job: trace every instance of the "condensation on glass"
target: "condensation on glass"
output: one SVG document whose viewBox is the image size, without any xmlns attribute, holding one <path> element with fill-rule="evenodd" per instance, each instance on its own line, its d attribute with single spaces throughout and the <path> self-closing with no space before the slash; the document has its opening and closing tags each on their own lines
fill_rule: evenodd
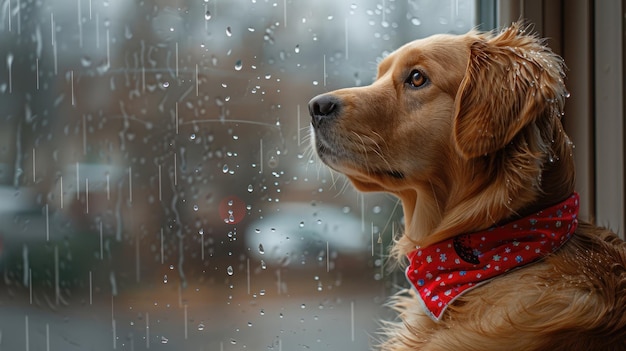
<svg viewBox="0 0 626 351">
<path fill-rule="evenodd" d="M 385 0 L 381 1 L 213 0 L 175 1 L 69 0 L 2 0 L 0 10 L 0 348 L 10 350 L 233 350 L 364 349 L 375 342 L 376 319 L 391 313 L 380 306 L 402 280 L 389 273 L 383 265 L 388 244 L 401 231 L 401 212 L 396 199 L 384 194 L 357 194 L 344 178 L 320 165 L 310 147 L 307 101 L 316 94 L 341 87 L 371 84 L 378 61 L 402 43 L 438 32 L 463 33 L 475 25 L 474 1 Z"/>
</svg>

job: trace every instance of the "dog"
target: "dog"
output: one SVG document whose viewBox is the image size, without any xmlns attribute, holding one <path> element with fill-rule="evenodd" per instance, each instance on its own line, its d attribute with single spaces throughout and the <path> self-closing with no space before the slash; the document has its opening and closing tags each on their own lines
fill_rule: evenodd
<svg viewBox="0 0 626 351">
<path fill-rule="evenodd" d="M 406 266 L 407 287 L 389 300 L 397 315 L 397 320 L 382 322 L 380 350 L 626 350 L 626 244 L 614 233 L 579 219 L 572 145 L 561 124 L 565 100 L 569 96 L 564 83 L 565 62 L 523 23 L 517 22 L 498 32 L 471 31 L 463 35 L 440 34 L 408 43 L 384 58 L 379 64 L 376 79 L 368 86 L 342 89 L 316 96 L 309 103 L 313 146 L 322 162 L 347 177 L 357 190 L 389 192 L 401 199 L 405 232 L 395 241 L 390 255 Z"/>
</svg>

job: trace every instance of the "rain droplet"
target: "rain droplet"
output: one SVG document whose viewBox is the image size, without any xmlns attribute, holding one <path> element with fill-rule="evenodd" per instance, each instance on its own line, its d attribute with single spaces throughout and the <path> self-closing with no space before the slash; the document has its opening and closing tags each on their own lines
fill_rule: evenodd
<svg viewBox="0 0 626 351">
<path fill-rule="evenodd" d="M 193 210 L 197 212 L 199 208 L 198 205 L 194 205 L 193 208 Z"/>
<path fill-rule="evenodd" d="M 167 284 L 168 280 L 167 274 L 166 276 L 165 274 L 163 280 L 164 284 Z"/>
<path fill-rule="evenodd" d="M 161 336 L 161 343 L 163 344 L 167 344 L 169 340 L 165 337 L 163 336 Z"/>
<path fill-rule="evenodd" d="M 411 23 L 416 26 L 422 25 L 421 24 L 421 20 L 419 18 L 415 17 L 414 16 L 411 20 Z"/>
<path fill-rule="evenodd" d="M 164 88 L 168 88 L 169 86 L 169 82 L 165 81 L 167 82 L 163 82 L 162 85 Z"/>
<path fill-rule="evenodd" d="M 227 269 L 227 273 L 230 277 L 231 276 L 234 274 L 234 271 L 232 266 L 228 266 Z"/>
<path fill-rule="evenodd" d="M 264 248 L 262 244 L 259 244 L 259 248 L 257 249 L 259 249 L 259 253 L 263 255 L 265 252 Z"/>
<path fill-rule="evenodd" d="M 295 53 L 299 53 L 300 51 L 300 49 L 299 45 L 296 45 L 295 50 L 294 48 Z"/>
<path fill-rule="evenodd" d="M 304 222 L 303 221 L 299 223 L 299 227 L 302 228 L 304 227 Z"/>
<path fill-rule="evenodd" d="M 242 62 L 243 61 L 239 60 L 235 63 L 235 70 L 240 71 L 242 68 L 243 67 Z"/>
<path fill-rule="evenodd" d="M 228 165 L 226 163 L 223 167 L 222 171 L 224 172 L 222 173 L 228 173 L 229 169 Z"/>
<path fill-rule="evenodd" d="M 272 168 L 276 168 L 278 166 L 279 162 L 278 158 L 276 156 L 272 155 L 271 157 L 270 155 L 268 162 L 267 162 L 269 167 Z"/>
<path fill-rule="evenodd" d="M 232 35 L 232 31 L 230 26 L 229 25 L 226 29 L 226 35 L 229 37 L 233 36 Z"/>
<path fill-rule="evenodd" d="M 262 260 L 261 261 L 261 269 L 265 270 L 267 267 L 266 263 Z"/>
<path fill-rule="evenodd" d="M 210 20 L 212 16 L 210 11 L 207 10 L 204 17 L 205 17 L 205 20 Z"/>
<path fill-rule="evenodd" d="M 254 189 L 252 184 L 248 185 L 248 189 L 247 187 L 248 192 L 252 193 Z"/>
<path fill-rule="evenodd" d="M 91 58 L 87 56 L 83 56 L 81 59 L 81 63 L 83 67 L 90 67 L 92 64 L 92 60 Z"/>
<path fill-rule="evenodd" d="M 197 328 L 199 331 L 203 331 L 205 329 L 205 325 L 203 323 L 199 323 L 201 324 L 198 324 Z"/>
</svg>

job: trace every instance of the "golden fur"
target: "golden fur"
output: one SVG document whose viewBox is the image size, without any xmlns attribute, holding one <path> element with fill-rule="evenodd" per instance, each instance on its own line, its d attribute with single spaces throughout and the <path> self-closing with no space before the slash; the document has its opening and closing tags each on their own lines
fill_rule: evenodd
<svg viewBox="0 0 626 351">
<path fill-rule="evenodd" d="M 396 195 L 402 200 L 406 230 L 393 247 L 394 256 L 400 260 L 417 246 L 425 246 L 464 233 L 473 232 L 532 213 L 564 200 L 574 191 L 575 180 L 572 147 L 560 121 L 567 92 L 564 85 L 563 61 L 517 22 L 497 34 L 472 32 L 460 36 L 438 35 L 409 43 L 392 53 L 380 63 L 376 80 L 371 86 L 342 89 L 314 98 L 309 105 L 313 120 L 314 146 L 323 162 L 347 176 L 357 189 L 364 191 L 385 191 Z M 390 303 L 398 313 L 398 321 L 384 323 L 381 350 L 626 350 L 626 244 L 610 231 L 581 222 L 574 236 L 563 248 L 539 262 L 508 273 L 462 295 L 448 308 L 438 323 L 424 313 L 412 290 L 405 290 L 394 297 Z M 416 75 L 417 88 L 409 84 L 415 71 L 422 75 Z"/>
</svg>

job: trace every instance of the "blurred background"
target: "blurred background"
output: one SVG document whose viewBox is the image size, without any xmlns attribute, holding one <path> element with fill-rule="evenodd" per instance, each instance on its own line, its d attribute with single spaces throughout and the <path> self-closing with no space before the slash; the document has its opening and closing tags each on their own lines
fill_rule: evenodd
<svg viewBox="0 0 626 351">
<path fill-rule="evenodd" d="M 192 0 L 125 1 L 121 0 L 0 0 L 0 350 L 365 350 L 376 344 L 379 318 L 394 318 L 383 303 L 405 283 L 401 272 L 395 272 L 385 264 L 389 245 L 402 229 L 401 205 L 387 194 L 358 194 L 341 175 L 328 171 L 310 149 L 308 100 L 317 94 L 342 87 L 371 84 L 379 60 L 405 42 L 437 33 L 464 33 L 473 28 L 489 30 L 523 16 L 530 17 L 540 33 L 549 32 L 552 23 L 569 23 L 571 15 L 597 5 L 591 1 L 546 4 L 542 1 L 418 0 Z M 598 164 L 596 139 L 582 121 L 574 123 L 590 141 L 579 148 L 583 162 Z M 589 193 L 588 217 L 593 217 L 603 191 L 597 190 L 593 168 L 588 182 L 583 174 L 583 194 Z M 613 224 L 623 223 L 623 141 L 615 158 L 621 161 L 621 196 Z M 595 105 L 590 103 L 579 119 L 595 124 Z M 624 131 L 620 113 L 607 129 Z M 549 39 L 559 52 L 567 35 Z M 584 42 L 573 48 L 572 57 L 585 52 Z M 595 61 L 585 63 L 592 81 Z M 595 101 L 595 93 L 579 94 Z"/>
</svg>

